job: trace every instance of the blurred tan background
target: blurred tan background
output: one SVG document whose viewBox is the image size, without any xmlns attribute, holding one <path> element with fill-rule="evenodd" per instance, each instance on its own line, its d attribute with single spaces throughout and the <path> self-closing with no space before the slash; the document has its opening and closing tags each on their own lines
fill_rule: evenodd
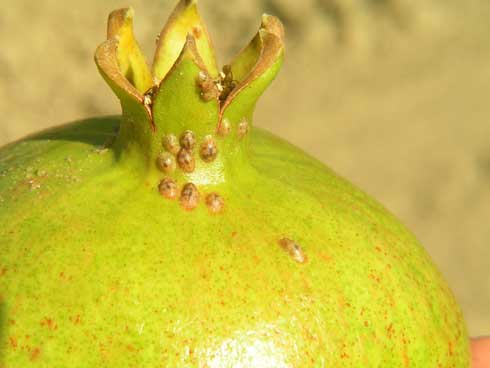
<svg viewBox="0 0 490 368">
<path fill-rule="evenodd" d="M 217 48 L 220 63 L 224 63 L 252 37 L 259 25 L 261 12 L 266 12 L 281 16 L 286 26 L 288 52 L 284 70 L 258 106 L 255 122 L 303 148 L 374 196 L 406 223 L 422 242 L 447 278 L 464 310 L 471 334 L 490 334 L 490 1 L 483 0 L 201 0 L 201 8 Z M 147 56 L 151 61 L 155 37 L 175 4 L 174 0 L 108 0 L 62 1 L 0 0 L 4 5 L 0 14 L 0 145 L 37 130 L 88 116 L 119 113 L 118 103 L 97 72 L 92 57 L 94 49 L 105 37 L 106 15 L 115 8 L 131 5 L 136 9 L 135 31 Z"/>
</svg>

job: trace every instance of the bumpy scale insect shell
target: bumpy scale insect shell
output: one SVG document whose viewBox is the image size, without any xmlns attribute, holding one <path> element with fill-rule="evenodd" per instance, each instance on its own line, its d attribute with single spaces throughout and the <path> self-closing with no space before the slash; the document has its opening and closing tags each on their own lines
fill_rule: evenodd
<svg viewBox="0 0 490 368">
<path fill-rule="evenodd" d="M 163 147 L 169 152 L 175 155 L 176 154 L 178 153 L 180 148 L 178 140 L 176 136 L 172 134 L 168 134 L 163 137 L 162 142 Z"/>
<path fill-rule="evenodd" d="M 180 201 L 181 204 L 184 209 L 191 210 L 197 207 L 197 206 L 199 202 L 200 195 L 198 190 L 195 184 L 191 183 L 186 183 L 183 187 L 181 192 Z"/>
<path fill-rule="evenodd" d="M 185 130 L 181 135 L 179 141 L 181 147 L 186 149 L 191 151 L 194 147 L 196 143 L 196 139 L 195 135 L 192 131 L 188 130 Z"/>
<path fill-rule="evenodd" d="M 160 183 L 158 187 L 158 189 L 161 195 L 169 199 L 173 199 L 177 197 L 178 191 L 177 185 L 175 181 L 171 178 L 164 178 Z"/>
<path fill-rule="evenodd" d="M 176 164 L 175 159 L 171 153 L 167 152 L 163 152 L 158 155 L 156 162 L 157 162 L 157 166 L 162 172 L 166 173 L 170 173 L 174 171 L 176 167 Z"/>
<path fill-rule="evenodd" d="M 202 160 L 209 163 L 215 160 L 218 152 L 217 146 L 215 141 L 213 137 L 209 135 L 204 138 L 204 139 L 200 147 L 199 153 Z"/>
<path fill-rule="evenodd" d="M 194 156 L 192 151 L 184 148 L 181 148 L 177 155 L 177 163 L 178 165 L 184 172 L 189 173 L 193 172 L 195 168 L 195 161 Z"/>
<path fill-rule="evenodd" d="M 218 213 L 222 211 L 224 207 L 224 201 L 222 197 L 217 193 L 214 193 L 214 192 L 207 195 L 205 201 L 206 205 L 211 213 Z"/>
</svg>

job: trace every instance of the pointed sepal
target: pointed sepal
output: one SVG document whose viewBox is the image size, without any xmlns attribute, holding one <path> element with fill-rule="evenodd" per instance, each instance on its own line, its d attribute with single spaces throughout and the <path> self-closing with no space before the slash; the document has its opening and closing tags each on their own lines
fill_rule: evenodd
<svg viewBox="0 0 490 368">
<path fill-rule="evenodd" d="M 152 86 L 153 82 L 148 66 L 142 53 L 134 38 L 132 27 L 132 20 L 134 12 L 131 8 L 114 10 L 109 16 L 107 34 L 107 40 L 98 47 L 95 53 L 95 62 L 102 76 L 121 101 L 124 114 L 134 112 L 141 116 L 141 111 L 135 110 L 145 110 L 147 117 L 145 119 L 151 123 L 151 110 L 144 103 L 144 92 Z"/>
<path fill-rule="evenodd" d="M 113 11 L 109 16 L 107 34 L 107 40 L 98 47 L 95 53 L 95 62 L 101 74 L 107 83 L 117 96 L 120 101 L 124 118 L 119 129 L 120 130 L 114 145 L 119 155 L 122 155 L 137 151 L 147 157 L 147 163 L 151 158 L 151 154 L 147 149 L 152 143 L 152 136 L 155 129 L 151 114 L 151 107 L 145 103 L 145 91 L 151 87 L 153 83 L 147 64 L 134 38 L 132 27 L 133 10 L 130 8 Z"/>
<path fill-rule="evenodd" d="M 108 39 L 114 39 L 118 41 L 118 45 L 116 54 L 118 62 L 119 68 L 121 72 L 136 89 L 142 93 L 148 90 L 153 84 L 153 79 L 149 68 L 145 58 L 134 36 L 133 29 L 133 22 L 134 12 L 131 8 L 117 10 L 111 13 L 109 17 L 107 33 Z"/>
<path fill-rule="evenodd" d="M 184 45 L 188 34 L 192 34 L 195 40 L 196 47 L 209 74 L 213 77 L 217 77 L 218 71 L 213 48 L 206 28 L 200 17 L 197 7 L 197 0 L 181 0 L 175 9 L 158 37 L 157 47 L 153 64 L 153 75 L 157 81 L 162 80 L 169 71 L 179 56 Z"/>
<path fill-rule="evenodd" d="M 284 53 L 284 34 L 283 27 L 278 18 L 268 15 L 263 15 L 261 26 L 257 34 L 245 49 L 241 51 L 234 61 L 231 64 L 231 70 L 237 85 L 231 92 L 221 106 L 220 123 L 225 119 L 235 125 L 239 124 L 239 121 L 244 118 L 251 120 L 255 105 L 258 99 L 276 76 L 282 65 Z"/>
</svg>

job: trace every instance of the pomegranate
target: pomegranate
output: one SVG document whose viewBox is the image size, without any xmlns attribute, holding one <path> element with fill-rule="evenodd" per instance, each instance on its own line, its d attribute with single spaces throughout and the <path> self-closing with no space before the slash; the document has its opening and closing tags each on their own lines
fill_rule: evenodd
<svg viewBox="0 0 490 368">
<path fill-rule="evenodd" d="M 107 40 L 98 47 L 94 58 L 99 70 L 122 104 L 121 116 L 90 118 L 33 135 L 0 149 L 0 367 L 431 367 L 469 367 L 468 336 L 461 312 L 445 281 L 415 237 L 378 203 L 307 154 L 271 134 L 253 127 L 253 112 L 257 100 L 279 71 L 284 56 L 283 27 L 277 18 L 264 14 L 259 32 L 230 64 L 218 69 L 206 29 L 198 13 L 196 1 L 181 1 L 160 34 L 151 70 L 132 35 L 132 9 L 117 10 L 110 14 Z"/>
</svg>

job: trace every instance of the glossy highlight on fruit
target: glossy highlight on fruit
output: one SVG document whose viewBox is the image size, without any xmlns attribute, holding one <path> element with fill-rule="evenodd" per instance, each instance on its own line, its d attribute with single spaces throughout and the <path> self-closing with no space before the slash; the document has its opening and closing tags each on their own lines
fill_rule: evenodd
<svg viewBox="0 0 490 368">
<path fill-rule="evenodd" d="M 468 339 L 461 311 L 443 278 L 414 236 L 378 203 L 313 158 L 283 140 L 253 126 L 253 112 L 258 99 L 280 70 L 284 54 L 284 35 L 279 19 L 264 14 L 258 33 L 236 58 L 219 70 L 195 0 L 181 0 L 161 32 L 151 69 L 132 35 L 133 9 L 115 10 L 109 17 L 107 40 L 98 47 L 94 58 L 101 74 L 121 102 L 122 116 L 90 118 L 36 134 L 0 149 L 0 367 L 328 367 L 469 367 Z"/>
</svg>

